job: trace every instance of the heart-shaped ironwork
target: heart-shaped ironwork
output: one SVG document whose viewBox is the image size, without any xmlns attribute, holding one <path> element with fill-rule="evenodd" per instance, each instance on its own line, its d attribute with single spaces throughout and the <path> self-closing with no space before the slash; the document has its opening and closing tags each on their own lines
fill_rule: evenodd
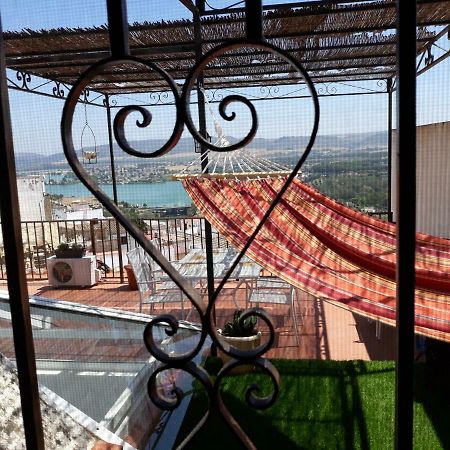
<svg viewBox="0 0 450 450">
<path fill-rule="evenodd" d="M 156 390 L 157 374 L 173 368 L 185 371 L 197 379 L 208 392 L 210 406 L 219 410 L 232 430 L 247 448 L 254 448 L 253 443 L 232 417 L 221 399 L 220 390 L 221 380 L 236 366 L 250 363 L 259 367 L 271 378 L 274 388 L 272 393 L 266 397 L 257 397 L 257 387 L 249 386 L 246 396 L 247 402 L 255 408 L 266 408 L 275 402 L 279 388 L 279 375 L 275 368 L 262 356 L 273 344 L 275 332 L 270 316 L 261 308 L 250 308 L 241 315 L 242 322 L 250 316 L 257 316 L 268 325 L 269 339 L 258 348 L 247 351 L 237 349 L 224 342 L 218 333 L 213 318 L 214 305 L 225 284 L 300 169 L 311 151 L 317 133 L 319 121 L 319 101 L 311 79 L 301 65 L 291 55 L 271 44 L 257 40 L 237 40 L 219 46 L 205 54 L 190 71 L 180 95 L 176 84 L 168 74 L 154 63 L 131 57 L 108 58 L 94 65 L 82 74 L 69 92 L 62 115 L 61 129 L 64 152 L 73 171 L 89 190 L 168 275 L 198 311 L 202 328 L 199 341 L 192 350 L 180 355 L 171 355 L 159 348 L 153 337 L 153 328 L 162 324 L 169 327 L 168 335 L 175 335 L 179 328 L 179 321 L 172 315 L 161 315 L 153 318 L 145 328 L 144 341 L 150 353 L 163 364 L 149 377 L 148 392 L 155 404 L 164 409 L 172 409 L 178 406 L 183 395 L 180 389 L 174 389 L 174 398 L 165 398 Z M 121 108 L 114 119 L 114 134 L 120 147 L 128 154 L 141 157 L 154 158 L 169 152 L 179 141 L 185 124 L 196 141 L 212 151 L 231 151 L 246 146 L 255 136 L 258 126 L 256 110 L 250 101 L 241 95 L 226 96 L 220 101 L 219 112 L 224 120 L 231 121 L 236 119 L 235 113 L 226 114 L 231 103 L 238 102 L 244 104 L 250 111 L 252 123 L 249 131 L 241 141 L 227 147 L 216 147 L 199 133 L 194 125 L 189 108 L 191 92 L 198 78 L 210 62 L 229 51 L 248 47 L 270 53 L 282 59 L 295 69 L 309 90 L 313 102 L 314 118 L 309 142 L 296 165 L 263 217 L 215 290 L 206 306 L 197 291 L 179 274 L 171 264 L 137 227 L 124 216 L 117 206 L 98 186 L 85 170 L 78 158 L 74 147 L 72 135 L 73 116 L 76 104 L 94 78 L 104 70 L 120 64 L 139 64 L 158 73 L 166 82 L 174 97 L 177 110 L 173 131 L 167 142 L 159 149 L 146 153 L 133 149 L 125 137 L 124 124 L 130 112 L 139 112 L 142 116 L 142 122 L 135 122 L 138 127 L 150 126 L 152 117 L 150 113 L 142 107 L 133 105 Z M 223 366 L 213 383 L 204 369 L 192 361 L 200 352 L 208 335 L 220 349 L 234 358 Z M 210 411 L 209 407 L 205 415 L 180 445 L 180 449 L 197 433 L 206 422 Z"/>
</svg>

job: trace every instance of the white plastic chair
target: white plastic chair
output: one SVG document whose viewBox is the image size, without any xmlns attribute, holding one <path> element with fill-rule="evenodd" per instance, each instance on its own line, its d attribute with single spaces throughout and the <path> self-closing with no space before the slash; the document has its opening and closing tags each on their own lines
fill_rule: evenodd
<svg viewBox="0 0 450 450">
<path fill-rule="evenodd" d="M 181 303 L 181 318 L 184 319 L 184 305 L 182 292 L 176 286 L 172 281 L 159 281 L 155 276 L 155 271 L 153 268 L 154 262 L 150 256 L 140 246 L 127 253 L 128 260 L 135 276 L 140 296 L 140 306 L 139 311 L 142 312 L 142 306 L 146 304 L 150 304 L 150 314 L 153 313 L 154 304 L 160 303 L 164 306 L 165 303 Z"/>
<path fill-rule="evenodd" d="M 287 305 L 290 306 L 296 337 L 297 346 L 299 344 L 298 320 L 295 305 L 295 298 L 296 296 L 298 301 L 298 290 L 288 283 L 276 277 L 259 277 L 250 288 L 250 294 L 248 297 L 248 303 L 261 303 Z"/>
</svg>

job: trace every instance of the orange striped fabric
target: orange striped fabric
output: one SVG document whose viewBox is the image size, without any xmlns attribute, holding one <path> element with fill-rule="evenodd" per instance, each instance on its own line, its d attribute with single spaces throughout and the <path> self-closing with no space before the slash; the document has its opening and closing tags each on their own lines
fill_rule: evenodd
<svg viewBox="0 0 450 450">
<path fill-rule="evenodd" d="M 368 216 L 353 210 L 325 196 L 295 178 L 247 251 L 248 255 L 265 268 L 305 292 L 337 304 L 359 314 L 391 324 L 395 324 L 395 272 L 396 250 L 395 225 Z M 184 180 L 184 187 L 200 211 L 221 234 L 239 250 L 244 246 L 286 180 L 285 178 L 241 181 L 205 178 Z M 416 241 L 416 331 L 421 334 L 450 342 L 450 240 L 418 233 Z"/>
</svg>

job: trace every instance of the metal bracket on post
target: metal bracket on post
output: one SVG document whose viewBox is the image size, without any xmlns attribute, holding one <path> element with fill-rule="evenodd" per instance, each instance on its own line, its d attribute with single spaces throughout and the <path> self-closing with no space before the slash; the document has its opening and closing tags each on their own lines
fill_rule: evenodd
<svg viewBox="0 0 450 450">
<path fill-rule="evenodd" d="M 179 0 L 184 6 L 194 14 L 199 14 L 200 12 L 197 7 L 197 6 L 192 3 L 192 0 Z"/>
</svg>

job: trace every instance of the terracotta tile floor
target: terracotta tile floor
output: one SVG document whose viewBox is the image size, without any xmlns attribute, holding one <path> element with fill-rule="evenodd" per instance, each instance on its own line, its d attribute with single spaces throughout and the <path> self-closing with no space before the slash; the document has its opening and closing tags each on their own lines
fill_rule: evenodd
<svg viewBox="0 0 450 450">
<path fill-rule="evenodd" d="M 282 305 L 272 305 L 265 308 L 272 317 L 276 330 L 274 347 L 267 353 L 267 357 L 295 359 L 332 359 L 336 360 L 351 359 L 394 359 L 394 329 L 383 325 L 381 339 L 375 339 L 375 323 L 340 308 L 317 299 L 302 300 L 298 319 L 302 319 L 300 329 L 299 346 L 296 342 L 290 307 Z M 90 288 L 56 288 L 48 285 L 46 281 L 31 281 L 28 285 L 29 294 L 54 299 L 131 311 L 139 311 L 139 294 L 117 280 L 108 279 Z M 216 304 L 216 314 L 218 327 L 223 326 L 224 322 L 230 319 L 235 308 L 232 297 L 234 285 L 231 283 L 225 287 Z M 160 305 L 156 305 L 154 313 L 171 313 L 180 319 L 182 306 L 175 303 L 166 306 L 164 311 Z M 241 306 L 245 303 L 244 290 L 238 292 L 236 299 Z M 0 289 L 7 289 L 6 282 L 0 281 Z M 195 313 L 189 319 L 195 322 Z M 188 309 L 185 301 L 185 314 Z"/>
</svg>

